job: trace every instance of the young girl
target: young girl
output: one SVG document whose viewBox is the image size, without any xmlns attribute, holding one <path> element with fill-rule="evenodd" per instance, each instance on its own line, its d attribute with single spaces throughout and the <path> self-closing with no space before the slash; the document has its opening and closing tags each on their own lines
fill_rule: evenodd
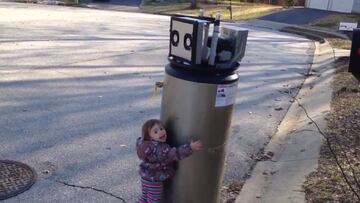
<svg viewBox="0 0 360 203">
<path fill-rule="evenodd" d="M 163 182 L 173 176 L 174 172 L 174 162 L 190 156 L 194 150 L 202 150 L 202 145 L 201 141 L 191 141 L 190 144 L 184 144 L 177 148 L 175 147 L 170 147 L 166 142 L 167 134 L 161 121 L 156 119 L 152 119 L 145 122 L 142 127 L 142 136 L 137 139 L 136 147 L 138 156 L 142 161 L 140 165 L 140 172 L 142 188 L 142 194 L 137 203 L 156 203 L 160 201 L 163 190 Z"/>
</svg>

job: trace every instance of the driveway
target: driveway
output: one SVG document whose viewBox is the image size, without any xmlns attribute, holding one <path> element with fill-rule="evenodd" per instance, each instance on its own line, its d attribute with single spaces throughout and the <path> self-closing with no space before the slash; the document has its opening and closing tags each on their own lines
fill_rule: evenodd
<svg viewBox="0 0 360 203">
<path fill-rule="evenodd" d="M 62 202 L 120 202 L 117 198 L 106 193 L 70 186 L 63 183 L 96 188 L 123 198 L 128 202 L 134 202 L 140 192 L 139 179 L 137 172 L 139 162 L 134 149 L 136 139 L 140 134 L 142 124 L 146 119 L 159 117 L 161 99 L 160 95 L 153 95 L 154 82 L 163 80 L 164 67 L 167 62 L 169 31 L 169 17 L 164 16 L 90 9 L 29 4 L 21 4 L 0 2 L 0 17 L 0 151 L 0 159 L 17 160 L 34 167 L 38 174 L 38 179 L 31 189 L 15 197 L 2 201 L 6 203 L 25 202 L 29 203 Z M 228 150 L 224 184 L 228 185 L 233 181 L 241 181 L 249 172 L 255 161 L 257 155 L 276 131 L 292 101 L 286 94 L 295 95 L 304 80 L 304 76 L 308 71 L 314 53 L 313 42 L 300 37 L 273 31 L 250 28 L 249 36 L 245 56 L 239 69 L 240 80 L 228 145 Z"/>
<path fill-rule="evenodd" d="M 307 24 L 319 18 L 321 18 L 335 13 L 335 12 L 320 10 L 304 8 L 296 8 L 292 9 L 289 9 L 271 14 L 259 18 L 260 20 L 264 20 L 277 22 L 291 24 L 299 24 L 299 25 L 303 24 Z"/>
</svg>

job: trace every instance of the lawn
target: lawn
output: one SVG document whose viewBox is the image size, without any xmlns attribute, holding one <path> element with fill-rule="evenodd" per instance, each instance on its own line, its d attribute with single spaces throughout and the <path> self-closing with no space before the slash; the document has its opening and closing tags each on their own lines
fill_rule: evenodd
<svg viewBox="0 0 360 203">
<path fill-rule="evenodd" d="M 141 7 L 141 11 L 146 13 L 163 14 L 169 14 L 167 15 L 175 14 L 198 15 L 199 9 L 202 8 L 205 10 L 205 16 L 215 16 L 216 12 L 220 11 L 222 16 L 221 19 L 225 21 L 230 21 L 230 12 L 228 8 L 231 2 L 227 1 L 222 1 L 218 3 L 199 3 L 196 9 L 190 9 L 190 2 L 179 2 L 181 3 L 173 2 L 162 2 L 146 1 Z M 236 1 L 232 3 L 232 20 L 235 21 L 253 19 L 279 10 L 283 7 L 264 4 L 249 3 L 241 2 Z"/>
<path fill-rule="evenodd" d="M 360 15 L 350 14 L 342 14 L 338 13 L 321 18 L 309 24 L 308 26 L 313 27 L 311 28 L 323 29 L 335 32 L 342 32 L 338 30 L 339 24 L 341 22 L 360 22 Z M 333 37 L 328 37 L 326 38 L 334 48 L 350 49 L 351 47 L 351 41 L 349 40 Z M 350 36 L 351 36 L 351 33 L 344 33 L 346 34 Z"/>
</svg>

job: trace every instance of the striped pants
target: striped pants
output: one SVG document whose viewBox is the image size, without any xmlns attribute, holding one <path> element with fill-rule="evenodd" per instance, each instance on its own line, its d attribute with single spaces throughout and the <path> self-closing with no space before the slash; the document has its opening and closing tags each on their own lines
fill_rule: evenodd
<svg viewBox="0 0 360 203">
<path fill-rule="evenodd" d="M 161 199 L 161 196 L 163 192 L 163 183 L 161 182 L 154 182 L 141 178 L 142 192 L 142 194 L 137 203 L 159 203 Z"/>
</svg>

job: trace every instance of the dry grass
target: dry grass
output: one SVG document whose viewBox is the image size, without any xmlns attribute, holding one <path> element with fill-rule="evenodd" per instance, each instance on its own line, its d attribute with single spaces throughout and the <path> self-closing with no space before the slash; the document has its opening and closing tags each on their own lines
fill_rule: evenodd
<svg viewBox="0 0 360 203">
<path fill-rule="evenodd" d="M 355 170 L 355 175 L 359 180 L 360 174 L 360 100 L 360 87 L 359 83 L 351 74 L 347 72 L 348 66 L 348 61 L 337 61 L 335 65 L 339 68 L 333 82 L 333 99 L 331 105 L 331 114 L 328 119 L 328 125 L 327 134 L 336 153 L 352 185 L 360 195 L 360 189 L 356 186 L 353 175 L 350 169 L 351 165 Z M 321 156 L 319 162 L 319 166 L 317 171 L 310 174 L 304 184 L 307 202 L 357 202 L 358 200 L 351 191 L 345 182 L 338 167 L 337 166 L 332 155 L 329 150 L 328 146 L 324 143 L 321 149 Z M 350 160 L 350 165 L 345 160 L 341 148 L 343 149 Z"/>
<path fill-rule="evenodd" d="M 359 22 L 360 24 L 360 15 L 346 14 L 334 14 L 319 19 L 314 21 L 308 25 L 310 27 L 325 30 L 329 30 L 329 31 L 341 33 L 343 31 L 339 31 L 339 26 L 340 22 Z M 351 49 L 351 40 L 347 39 L 337 38 L 333 37 L 333 38 L 326 37 L 326 40 L 330 43 L 332 47 L 336 48 L 345 49 Z M 348 32 L 344 34 L 350 35 L 352 34 Z"/>
<path fill-rule="evenodd" d="M 218 4 L 213 4 L 199 3 L 198 8 L 194 9 L 190 9 L 190 3 L 158 2 L 148 2 L 144 4 L 141 9 L 143 12 L 161 14 L 179 14 L 194 15 L 198 15 L 199 8 L 204 8 L 206 17 L 211 15 L 215 16 L 216 12 L 220 11 L 222 15 L 221 20 L 230 20 L 230 13 L 227 7 L 229 6 L 229 2 L 223 1 Z M 247 3 L 241 3 L 237 2 L 232 4 L 233 21 L 244 20 L 255 18 L 261 16 L 280 10 L 282 7 L 263 4 Z"/>
<path fill-rule="evenodd" d="M 351 49 L 351 45 L 352 43 L 349 39 L 333 38 L 326 38 L 327 42 L 328 40 L 330 44 L 333 48 L 344 49 L 350 50 Z"/>
<path fill-rule="evenodd" d="M 310 26 L 317 27 L 325 28 L 334 31 L 338 31 L 339 23 L 342 22 L 360 22 L 360 15 L 342 14 L 333 14 L 319 19 L 311 23 L 310 22 Z"/>
<path fill-rule="evenodd" d="M 360 15 L 344 14 L 332 14 L 334 15 L 327 16 L 323 18 L 317 20 L 309 24 L 312 27 L 324 29 L 324 28 L 331 31 L 336 32 L 342 32 L 340 31 L 339 30 L 339 26 L 340 22 L 360 22 Z M 337 38 L 327 38 L 327 39 L 334 48 L 349 49 L 351 49 L 351 41 L 349 40 Z M 345 34 L 349 34 L 351 33 L 347 33 Z"/>
</svg>

